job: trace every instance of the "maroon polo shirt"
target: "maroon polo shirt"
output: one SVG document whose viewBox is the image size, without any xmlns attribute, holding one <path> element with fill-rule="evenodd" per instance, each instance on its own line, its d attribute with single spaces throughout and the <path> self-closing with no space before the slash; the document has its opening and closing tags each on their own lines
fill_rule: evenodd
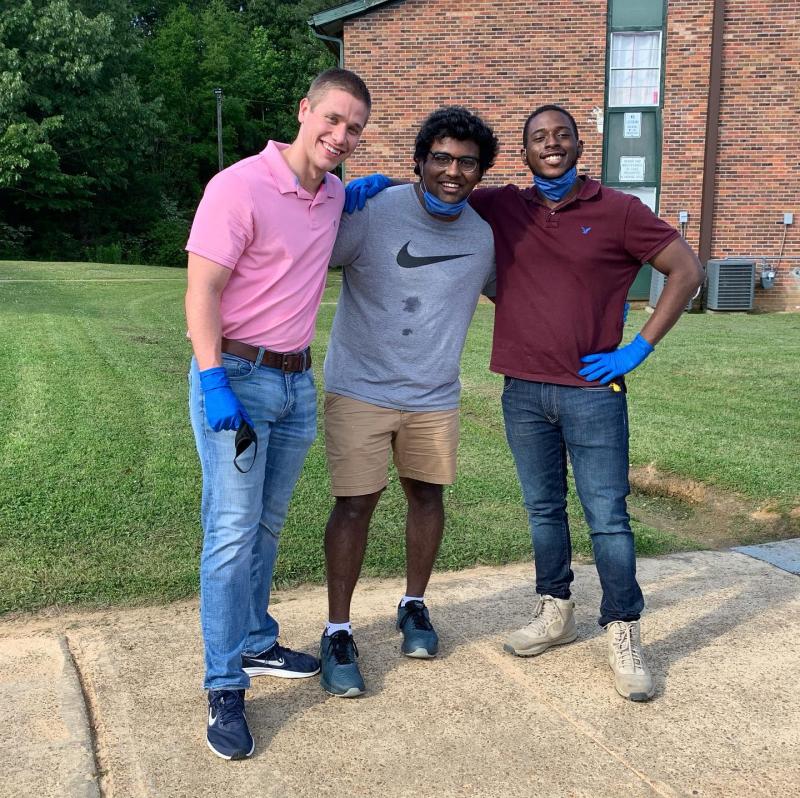
<svg viewBox="0 0 800 798">
<path fill-rule="evenodd" d="M 575 198 L 552 210 L 540 200 L 534 188 L 520 189 L 513 185 L 475 190 L 470 196 L 470 204 L 490 224 L 494 232 L 497 275 L 496 313 L 490 370 L 521 379 L 584 387 L 588 383 L 577 375 L 583 355 L 614 350 L 621 341 L 623 308 L 629 289 L 643 263 L 649 260 L 680 234 L 654 214 L 639 199 L 604 186 L 589 178 L 580 178 L 584 182 Z"/>
</svg>

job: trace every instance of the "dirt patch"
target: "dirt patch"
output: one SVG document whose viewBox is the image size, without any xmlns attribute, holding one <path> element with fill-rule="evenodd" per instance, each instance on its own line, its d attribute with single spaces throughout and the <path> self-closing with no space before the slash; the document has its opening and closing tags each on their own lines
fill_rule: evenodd
<svg viewBox="0 0 800 798">
<path fill-rule="evenodd" d="M 800 536 L 800 508 L 795 508 L 787 513 L 779 513 L 769 506 L 758 506 L 744 497 L 723 491 L 696 481 L 659 472 L 653 465 L 631 468 L 630 475 L 632 493 L 629 501 L 631 515 L 642 523 L 689 540 L 705 548 L 716 549 L 786 539 Z"/>
</svg>

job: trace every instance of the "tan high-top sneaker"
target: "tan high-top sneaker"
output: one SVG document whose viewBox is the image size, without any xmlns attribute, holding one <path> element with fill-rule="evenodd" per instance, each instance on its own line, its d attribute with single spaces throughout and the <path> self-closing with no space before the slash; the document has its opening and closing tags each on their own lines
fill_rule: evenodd
<svg viewBox="0 0 800 798">
<path fill-rule="evenodd" d="M 648 701 L 654 693 L 654 684 L 652 676 L 644 660 L 640 640 L 640 625 L 638 621 L 627 622 L 623 621 L 615 621 L 607 625 L 608 662 L 614 673 L 615 688 L 620 695 L 632 701 Z"/>
<path fill-rule="evenodd" d="M 504 646 L 505 651 L 522 657 L 538 655 L 552 646 L 570 643 L 577 638 L 577 629 L 574 617 L 574 602 L 570 599 L 565 600 L 542 594 L 538 599 L 533 618 L 529 624 L 511 634 Z"/>
</svg>

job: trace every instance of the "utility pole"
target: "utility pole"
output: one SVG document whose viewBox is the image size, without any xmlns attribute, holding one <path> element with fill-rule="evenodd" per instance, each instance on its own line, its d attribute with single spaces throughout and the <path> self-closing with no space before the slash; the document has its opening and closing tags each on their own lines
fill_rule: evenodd
<svg viewBox="0 0 800 798">
<path fill-rule="evenodd" d="M 218 87 L 213 90 L 216 98 L 217 128 L 218 162 L 218 169 L 220 172 L 223 168 L 223 154 L 222 131 L 222 106 L 223 92 L 222 88 Z"/>
</svg>

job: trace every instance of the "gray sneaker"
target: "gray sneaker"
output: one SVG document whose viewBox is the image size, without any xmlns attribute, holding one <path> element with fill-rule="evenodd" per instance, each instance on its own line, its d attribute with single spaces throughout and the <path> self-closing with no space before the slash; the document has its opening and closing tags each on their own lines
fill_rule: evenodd
<svg viewBox="0 0 800 798">
<path fill-rule="evenodd" d="M 403 641 L 401 645 L 401 652 L 411 658 L 433 658 L 438 651 L 438 636 L 430 620 L 428 609 L 422 601 L 412 600 L 407 602 L 405 606 L 397 606 L 397 629 L 401 631 L 403 636 Z"/>
<path fill-rule="evenodd" d="M 512 654 L 523 657 L 539 655 L 552 646 L 573 642 L 577 637 L 577 629 L 574 617 L 574 602 L 570 599 L 559 599 L 549 595 L 540 595 L 532 619 L 528 625 L 510 634 L 504 646 L 504 650 Z"/>
<path fill-rule="evenodd" d="M 644 660 L 640 640 L 640 625 L 638 621 L 627 622 L 623 621 L 616 621 L 606 625 L 608 650 L 608 662 L 614 673 L 615 688 L 620 695 L 629 700 L 638 702 L 650 700 L 654 693 L 654 684 L 652 676 Z"/>
<path fill-rule="evenodd" d="M 324 690 L 333 695 L 346 698 L 352 698 L 362 695 L 365 691 L 365 684 L 358 666 L 358 650 L 352 635 L 342 629 L 330 636 L 323 634 L 320 641 L 321 684 Z"/>
</svg>

